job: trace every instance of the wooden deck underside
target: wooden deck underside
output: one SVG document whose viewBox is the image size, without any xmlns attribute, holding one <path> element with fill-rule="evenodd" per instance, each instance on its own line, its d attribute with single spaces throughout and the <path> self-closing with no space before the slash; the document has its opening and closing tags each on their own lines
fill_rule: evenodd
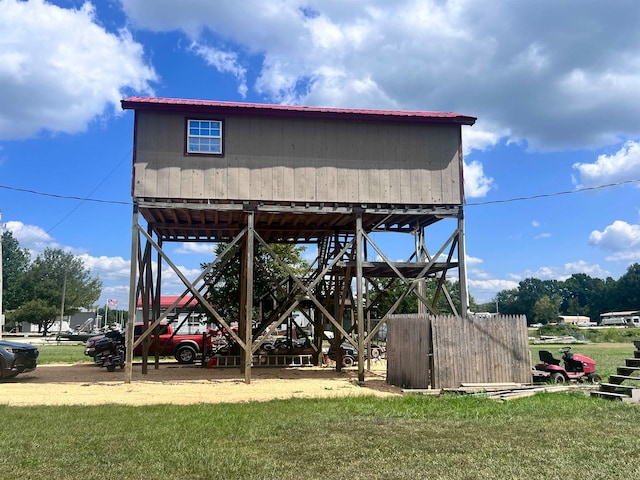
<svg viewBox="0 0 640 480">
<path fill-rule="evenodd" d="M 356 214 L 362 212 L 363 229 L 368 232 L 382 232 L 411 233 L 435 223 L 444 218 L 457 218 L 461 206 L 331 205 L 262 204 L 244 203 L 223 203 L 177 202 L 138 200 L 140 212 L 161 240 L 168 241 L 226 242 L 230 240 L 246 226 L 247 212 L 253 211 L 255 215 L 255 230 L 269 243 L 311 243 L 329 235 L 354 232 L 356 227 Z"/>
</svg>

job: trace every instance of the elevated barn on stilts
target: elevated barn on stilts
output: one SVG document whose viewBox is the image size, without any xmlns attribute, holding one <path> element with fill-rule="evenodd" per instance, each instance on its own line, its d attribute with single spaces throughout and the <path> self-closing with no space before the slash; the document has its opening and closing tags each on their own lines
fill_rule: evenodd
<svg viewBox="0 0 640 480">
<path fill-rule="evenodd" d="M 369 344 L 407 294 L 417 296 L 420 313 L 435 313 L 433 305 L 438 298 L 446 298 L 453 314 L 465 314 L 468 307 L 464 245 L 462 125 L 472 125 L 476 118 L 452 113 L 364 110 L 134 97 L 122 100 L 122 108 L 135 111 L 132 196 L 133 205 L 129 318 L 134 318 L 135 307 L 141 298 L 145 317 L 156 323 L 163 319 L 157 308 L 162 289 L 161 268 L 170 267 L 185 285 L 182 297 L 192 296 L 207 315 L 230 333 L 239 348 L 245 382 L 250 383 L 252 365 L 264 339 L 303 303 L 313 326 L 312 348 L 315 362 L 320 361 L 323 333 L 329 325 L 334 333 L 334 346 L 348 341 L 358 352 L 358 374 L 362 381 Z M 207 299 L 204 277 L 216 278 L 228 253 L 236 252 L 241 257 L 240 290 L 238 319 L 224 318 Z M 185 278 L 164 249 L 168 242 L 212 242 L 224 242 L 227 249 L 210 263 L 197 278 Z M 254 246 L 259 245 L 288 273 L 287 281 L 274 284 L 272 299 L 276 304 L 268 318 L 254 318 L 256 308 L 253 290 L 255 277 L 265 273 L 255 261 Z M 291 270 L 271 246 L 279 243 L 308 244 L 317 246 L 317 256 L 311 270 L 302 275 Z M 381 289 L 374 279 L 402 286 L 402 295 L 385 312 L 370 302 L 370 294 Z M 382 248 L 400 235 L 410 236 L 409 247 L 401 262 Z M 453 298 L 444 287 L 445 274 L 459 276 L 459 298 Z M 435 279 L 437 292 L 428 296 L 424 292 L 425 279 Z M 427 246 L 428 233 L 439 224 L 436 247 Z M 128 332 L 129 347 L 133 347 L 133 334 Z M 233 321 L 239 322 L 237 330 L 230 328 Z M 126 377 L 131 380 L 130 366 Z"/>
</svg>

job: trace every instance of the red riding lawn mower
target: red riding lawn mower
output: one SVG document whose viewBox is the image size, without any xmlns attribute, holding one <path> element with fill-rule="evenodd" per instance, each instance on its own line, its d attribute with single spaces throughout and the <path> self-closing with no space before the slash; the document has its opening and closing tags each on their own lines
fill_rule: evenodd
<svg viewBox="0 0 640 480">
<path fill-rule="evenodd" d="M 562 367 L 561 360 L 554 358 L 551 352 L 547 350 L 539 350 L 539 357 L 541 362 L 535 365 L 533 373 L 534 381 L 548 381 L 552 383 L 563 383 L 573 381 L 582 382 L 597 383 L 601 383 L 601 376 L 595 372 L 596 366 L 594 360 L 586 356 L 571 352 L 571 347 L 563 347 L 558 350 L 562 355 Z"/>
</svg>

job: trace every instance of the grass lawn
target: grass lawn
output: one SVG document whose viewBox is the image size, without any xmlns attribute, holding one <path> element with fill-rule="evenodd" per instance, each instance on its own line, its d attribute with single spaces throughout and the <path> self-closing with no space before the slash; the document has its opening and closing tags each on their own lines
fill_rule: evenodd
<svg viewBox="0 0 640 480">
<path fill-rule="evenodd" d="M 3 434 L 0 439 L 0 478 L 73 480 L 184 479 L 386 479 L 604 479 L 640 478 L 639 406 L 591 398 L 581 393 L 547 393 L 502 403 L 479 396 L 445 395 L 438 397 L 407 396 L 400 398 L 295 399 L 256 403 L 179 406 L 165 405 L 134 407 L 108 405 L 93 407 L 0 407 Z M 633 344 L 575 345 L 573 350 L 595 358 L 604 379 L 633 354 Z M 85 361 L 81 346 L 42 346 L 41 361 Z M 534 361 L 540 348 L 551 350 L 557 356 L 558 345 L 535 345 L 531 347 Z"/>
<path fill-rule="evenodd" d="M 92 362 L 92 358 L 84 355 L 84 344 L 70 343 L 66 344 L 63 343 L 59 344 L 50 344 L 38 345 L 39 355 L 37 364 L 42 365 L 54 363 L 73 363 Z"/>
<path fill-rule="evenodd" d="M 353 479 L 503 479 L 526 478 L 567 479 L 640 478 L 640 464 L 636 461 L 640 448 L 640 407 L 598 399 L 576 394 L 544 394 L 502 403 L 479 396 L 406 397 L 389 399 L 361 398 L 311 400 L 305 399 L 225 405 L 118 407 L 0 407 L 3 434 L 0 438 L 0 478 L 109 480 L 116 479 Z"/>
</svg>

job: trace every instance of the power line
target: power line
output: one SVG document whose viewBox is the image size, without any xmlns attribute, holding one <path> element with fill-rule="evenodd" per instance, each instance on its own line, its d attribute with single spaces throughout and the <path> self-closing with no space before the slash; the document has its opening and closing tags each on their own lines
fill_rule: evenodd
<svg viewBox="0 0 640 480">
<path fill-rule="evenodd" d="M 583 192 L 599 190 L 613 187 L 622 186 L 627 184 L 640 183 L 640 179 L 633 179 L 590 187 L 586 187 L 570 191 L 564 191 L 552 193 L 534 195 L 525 197 L 518 197 L 509 199 L 495 200 L 480 202 L 466 203 L 465 206 L 479 206 L 504 203 L 510 203 L 520 201 L 529 200 L 581 193 Z M 89 198 L 90 197 L 80 197 L 56 194 L 8 186 L 4 185 L 0 185 L 1 189 L 16 191 L 37 195 L 62 199 L 78 200 L 84 202 L 90 202 L 120 205 L 132 205 L 132 202 Z M 92 193 L 101 185 L 99 185 L 90 193 Z"/>
<path fill-rule="evenodd" d="M 573 194 L 619 186 L 627 184 L 636 183 L 640 182 L 640 179 L 634 179 L 596 186 L 590 187 L 586 187 L 570 191 L 565 191 L 545 194 L 541 194 L 525 197 L 520 197 L 508 199 L 469 203 L 465 204 L 465 206 L 478 206 L 505 203 L 509 203 L 518 201 L 529 200 Z"/>
<path fill-rule="evenodd" d="M 112 176 L 117 169 L 123 162 L 127 158 L 129 158 L 132 153 L 132 149 L 130 149 L 128 153 L 123 156 L 120 160 L 102 180 L 90 191 L 88 195 L 90 196 L 96 192 L 106 181 L 110 177 Z M 82 200 L 57 222 L 46 231 L 47 235 L 49 233 L 62 223 L 76 211 L 79 209 L 82 204 L 86 201 L 94 201 L 87 198 L 86 200 Z"/>
<path fill-rule="evenodd" d="M 56 194 L 38 191 L 27 189 L 12 187 L 4 185 L 0 185 L 0 188 L 8 190 L 15 191 L 37 195 L 62 199 L 78 200 L 84 202 L 90 202 L 110 204 L 131 205 L 131 202 L 118 201 L 112 200 L 97 199 L 86 197 L 80 197 L 65 195 Z"/>
</svg>

